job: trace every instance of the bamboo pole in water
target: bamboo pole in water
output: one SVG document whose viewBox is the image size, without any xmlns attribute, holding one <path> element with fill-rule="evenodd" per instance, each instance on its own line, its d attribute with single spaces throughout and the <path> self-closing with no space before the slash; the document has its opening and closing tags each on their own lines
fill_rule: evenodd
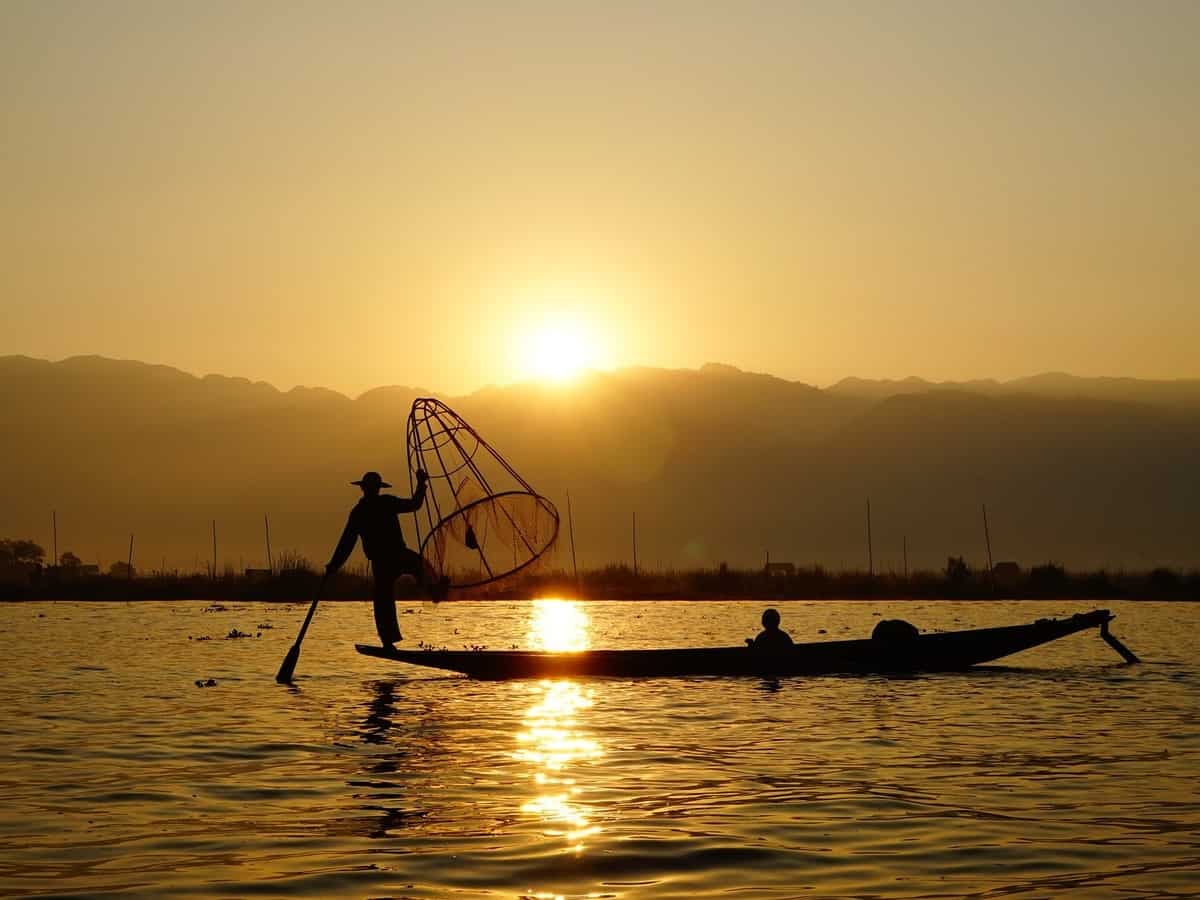
<svg viewBox="0 0 1200 900">
<path fill-rule="evenodd" d="M 870 502 L 868 498 L 866 505 L 867 530 L 868 548 L 869 575 L 873 575 L 873 550 Z"/>
<path fill-rule="evenodd" d="M 130 536 L 127 565 L 127 576 L 131 581 L 133 577 L 133 569 L 132 565 L 134 542 L 134 535 L 132 532 Z"/>
<path fill-rule="evenodd" d="M 636 577 L 638 568 L 637 557 L 637 537 L 636 514 L 635 510 L 632 515 L 632 538 L 633 560 L 633 573 Z"/>
<path fill-rule="evenodd" d="M 568 520 L 572 559 L 574 576 L 577 583 L 577 591 L 579 586 L 579 576 L 577 562 L 575 540 L 573 526 L 573 515 L 570 495 L 568 490 L 566 496 L 567 500 Z"/>
<path fill-rule="evenodd" d="M 215 518 L 212 522 L 212 544 L 213 550 L 212 575 L 212 579 L 215 580 L 217 576 L 217 546 L 216 525 Z"/>
<path fill-rule="evenodd" d="M 989 573 L 993 570 L 993 562 L 986 507 L 986 504 L 982 504 L 982 515 L 985 538 L 985 542 L 987 553 Z"/>
<path fill-rule="evenodd" d="M 982 504 L 983 523 L 985 536 L 985 542 L 987 553 L 989 581 L 994 592 L 996 586 L 992 554 L 986 508 L 986 504 Z"/>
<path fill-rule="evenodd" d="M 266 547 L 268 562 L 268 568 L 271 573 L 274 574 L 273 560 L 270 537 L 269 522 L 269 518 L 267 514 L 264 514 L 264 520 L 266 543 Z"/>
</svg>

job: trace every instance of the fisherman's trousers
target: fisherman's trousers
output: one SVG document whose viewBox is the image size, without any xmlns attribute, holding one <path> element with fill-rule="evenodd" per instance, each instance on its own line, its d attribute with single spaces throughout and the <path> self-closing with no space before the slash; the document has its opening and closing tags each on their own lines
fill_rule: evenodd
<svg viewBox="0 0 1200 900">
<path fill-rule="evenodd" d="M 394 595 L 394 582 L 402 575 L 406 574 L 415 578 L 419 584 L 424 584 L 424 566 L 422 557 L 417 553 L 405 547 L 388 560 L 372 560 L 373 582 L 373 608 L 375 624 L 381 641 L 386 644 L 394 643 L 402 639 L 398 620 Z"/>
</svg>

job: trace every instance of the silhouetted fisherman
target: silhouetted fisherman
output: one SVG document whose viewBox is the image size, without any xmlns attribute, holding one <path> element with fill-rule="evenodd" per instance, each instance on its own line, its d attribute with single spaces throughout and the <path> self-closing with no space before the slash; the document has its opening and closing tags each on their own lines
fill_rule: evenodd
<svg viewBox="0 0 1200 900">
<path fill-rule="evenodd" d="M 341 538 L 326 569 L 328 576 L 336 573 L 350 556 L 357 540 L 361 537 L 364 553 L 372 564 L 374 620 L 382 643 L 386 647 L 402 639 L 397 617 L 393 589 L 395 580 L 403 574 L 412 575 L 422 586 L 427 584 L 425 561 L 421 555 L 406 547 L 398 515 L 421 509 L 426 493 L 428 477 L 425 471 L 416 471 L 417 489 L 411 499 L 380 493 L 380 489 L 392 487 L 376 472 L 366 472 L 360 480 L 350 483 L 361 488 L 363 496 L 352 510 Z"/>
<path fill-rule="evenodd" d="M 773 608 L 768 608 L 762 615 L 761 621 L 764 629 L 753 639 L 747 639 L 747 643 L 754 649 L 775 652 L 785 650 L 794 646 L 794 642 L 788 633 L 779 628 L 781 619 L 779 612 Z"/>
</svg>

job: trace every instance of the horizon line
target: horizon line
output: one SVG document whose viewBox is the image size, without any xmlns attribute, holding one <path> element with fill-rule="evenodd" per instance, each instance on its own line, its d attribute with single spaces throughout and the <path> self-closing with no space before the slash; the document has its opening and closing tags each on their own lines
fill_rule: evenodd
<svg viewBox="0 0 1200 900">
<path fill-rule="evenodd" d="M 354 403 L 374 391 L 393 389 L 411 390 L 419 395 L 455 399 L 471 397 L 489 390 L 522 387 L 532 387 L 569 391 L 573 385 L 593 377 L 641 371 L 702 373 L 724 371 L 729 373 L 768 378 L 825 392 L 850 382 L 872 385 L 899 385 L 916 382 L 932 387 L 986 385 L 1002 387 L 1018 383 L 1053 377 L 1085 381 L 1132 381 L 1161 384 L 1200 383 L 1200 376 L 1180 377 L 1150 377 L 1130 375 L 1082 375 L 1062 370 L 1046 370 L 1006 379 L 988 376 L 938 380 L 918 375 L 871 377 L 848 375 L 824 385 L 744 368 L 732 363 L 707 361 L 694 368 L 659 366 L 644 364 L 587 368 L 565 383 L 542 379 L 530 378 L 501 382 L 489 382 L 464 392 L 441 391 L 424 386 L 397 383 L 378 384 L 355 394 L 322 385 L 297 383 L 286 389 L 266 380 L 217 372 L 198 373 L 172 364 L 133 358 L 108 356 L 100 353 L 77 354 L 51 359 L 20 353 L 0 354 L 0 363 L 9 360 L 22 360 L 56 366 L 72 362 L 93 360 L 106 363 L 133 364 L 155 369 L 167 369 L 198 381 L 216 379 L 243 382 L 253 386 L 265 386 L 282 395 L 300 391 L 330 392 Z"/>
</svg>

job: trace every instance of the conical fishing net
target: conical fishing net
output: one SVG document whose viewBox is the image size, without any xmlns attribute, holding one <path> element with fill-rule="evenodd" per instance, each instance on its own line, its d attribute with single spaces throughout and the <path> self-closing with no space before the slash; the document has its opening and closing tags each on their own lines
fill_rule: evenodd
<svg viewBox="0 0 1200 900">
<path fill-rule="evenodd" d="M 455 412 L 437 399 L 421 398 L 415 400 L 408 420 L 407 447 L 410 474 L 422 468 L 430 476 L 424 508 L 414 513 L 421 553 L 432 568 L 454 588 L 476 587 L 504 579 L 543 560 L 558 538 L 559 515 L 554 505 L 530 486 L 501 455 Z"/>
</svg>

